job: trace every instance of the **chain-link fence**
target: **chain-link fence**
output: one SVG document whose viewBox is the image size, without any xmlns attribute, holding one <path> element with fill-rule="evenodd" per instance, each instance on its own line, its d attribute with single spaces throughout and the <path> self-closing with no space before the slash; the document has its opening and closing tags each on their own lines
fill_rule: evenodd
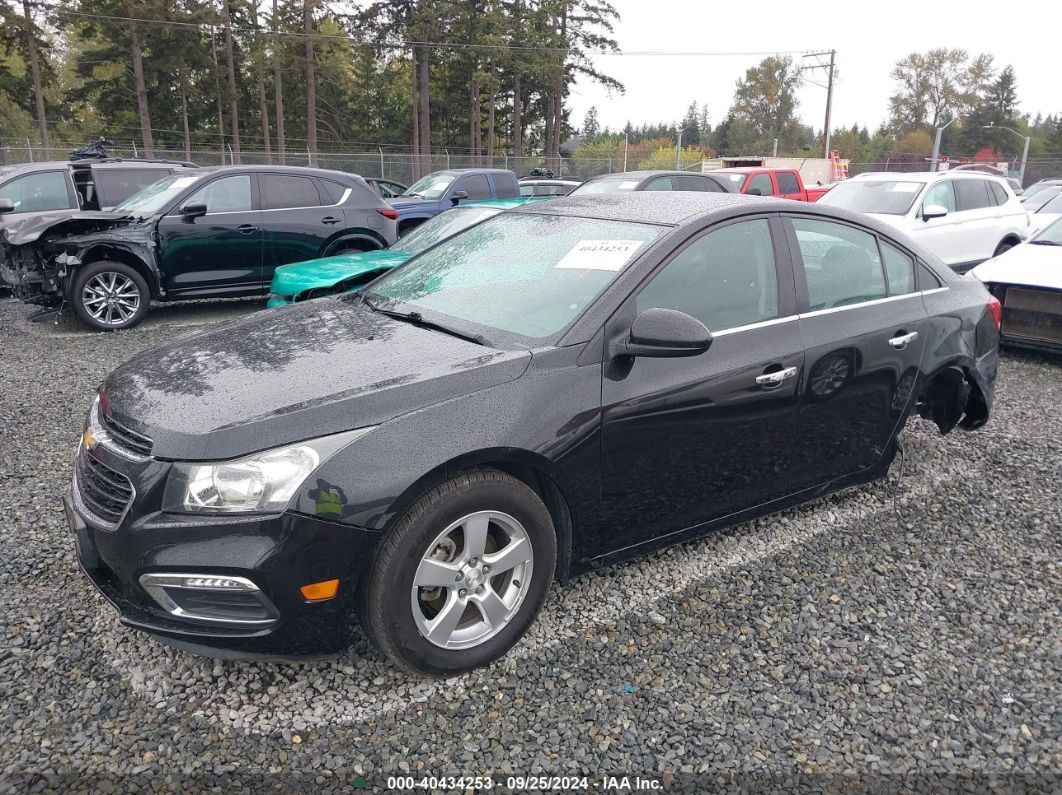
<svg viewBox="0 0 1062 795">
<path fill-rule="evenodd" d="M 443 169 L 477 167 L 510 169 L 522 176 L 537 167 L 551 167 L 557 176 L 570 177 L 582 180 L 602 174 L 612 173 L 622 168 L 622 161 L 611 158 L 562 157 L 558 166 L 543 156 L 516 156 L 506 152 L 497 153 L 492 157 L 461 151 L 435 150 L 428 159 L 408 153 L 382 150 L 356 151 L 325 150 L 313 155 L 308 151 L 288 148 L 283 153 L 245 150 L 237 153 L 229 148 L 166 148 L 154 147 L 152 157 L 159 159 L 190 161 L 201 166 L 214 166 L 236 164 L 281 164 L 318 167 L 392 180 L 409 185 L 420 175 Z M 0 166 L 30 162 L 66 160 L 75 145 L 59 144 L 42 147 L 29 141 L 21 145 L 10 140 L 0 142 Z M 134 143 L 118 142 L 107 150 L 111 157 L 139 159 L 145 156 L 145 150 Z"/>
<path fill-rule="evenodd" d="M 849 175 L 872 172 L 924 172 L 930 169 L 931 158 L 927 156 L 902 154 L 881 161 L 861 163 L 849 162 Z M 1054 178 L 1062 178 L 1062 155 L 1030 157 L 1026 164 L 1023 183 L 1026 187 L 1041 179 Z M 1010 172 L 1017 174 L 1021 166 L 1020 160 L 1009 160 L 1008 164 Z M 950 160 L 950 167 L 954 167 L 967 159 L 957 158 L 953 156 Z"/>
</svg>

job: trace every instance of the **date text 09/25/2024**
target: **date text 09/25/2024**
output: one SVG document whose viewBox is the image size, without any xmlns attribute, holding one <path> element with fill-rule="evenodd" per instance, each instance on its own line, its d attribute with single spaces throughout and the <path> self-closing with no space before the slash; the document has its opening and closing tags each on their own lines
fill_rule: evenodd
<svg viewBox="0 0 1062 795">
<path fill-rule="evenodd" d="M 663 783 L 658 779 L 638 776 L 606 775 L 596 779 L 585 776 L 540 776 L 509 776 L 502 780 L 496 780 L 490 776 L 451 776 L 447 777 L 427 776 L 392 776 L 387 779 L 387 790 L 434 790 L 439 789 L 469 791 L 488 791 L 496 788 L 506 791 L 590 791 L 651 791 L 663 789 Z"/>
</svg>

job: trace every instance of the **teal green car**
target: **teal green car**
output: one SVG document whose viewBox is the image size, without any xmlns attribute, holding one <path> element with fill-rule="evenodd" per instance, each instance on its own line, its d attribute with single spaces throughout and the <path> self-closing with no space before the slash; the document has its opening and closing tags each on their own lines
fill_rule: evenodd
<svg viewBox="0 0 1062 795">
<path fill-rule="evenodd" d="M 356 290 L 382 273 L 400 265 L 415 255 L 465 229 L 500 212 L 530 203 L 549 199 L 550 197 L 540 196 L 467 201 L 430 219 L 411 231 L 387 249 L 364 252 L 350 252 L 281 266 L 275 270 L 267 307 L 273 308 L 334 293 Z"/>
</svg>

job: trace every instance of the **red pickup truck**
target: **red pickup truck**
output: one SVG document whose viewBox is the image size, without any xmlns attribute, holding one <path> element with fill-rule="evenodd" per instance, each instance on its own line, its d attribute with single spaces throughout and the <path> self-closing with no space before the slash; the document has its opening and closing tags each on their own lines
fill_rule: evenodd
<svg viewBox="0 0 1062 795">
<path fill-rule="evenodd" d="M 716 170 L 712 174 L 725 174 L 737 192 L 751 195 L 774 196 L 800 201 L 814 202 L 827 192 L 829 188 L 821 185 L 805 188 L 800 173 L 795 169 L 756 167 L 735 167 Z"/>
</svg>

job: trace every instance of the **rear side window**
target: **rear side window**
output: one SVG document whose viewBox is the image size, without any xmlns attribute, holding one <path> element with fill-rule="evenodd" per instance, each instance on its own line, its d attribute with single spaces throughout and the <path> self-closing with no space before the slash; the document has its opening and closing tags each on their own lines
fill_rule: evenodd
<svg viewBox="0 0 1062 795">
<path fill-rule="evenodd" d="M 812 311 L 856 304 L 886 296 L 886 285 L 876 238 L 868 233 L 839 223 L 794 217 L 793 223 L 803 261 L 809 296 L 809 304 Z"/>
<path fill-rule="evenodd" d="M 0 187 L 0 198 L 10 199 L 14 204 L 14 213 L 20 213 L 67 209 L 71 207 L 65 172 L 59 171 L 51 171 L 30 174 L 16 178 Z"/>
<path fill-rule="evenodd" d="M 919 262 L 918 277 L 920 290 L 928 290 L 940 288 L 944 286 L 941 280 L 925 263 Z"/>
<path fill-rule="evenodd" d="M 277 209 L 288 209 L 316 207 L 322 204 L 320 195 L 313 180 L 306 177 L 276 174 L 260 174 L 259 180 L 262 202 L 262 208 L 266 210 Z"/>
<path fill-rule="evenodd" d="M 679 176 L 673 178 L 673 183 L 677 191 L 692 191 L 701 192 L 705 190 L 704 184 L 704 180 L 698 177 L 688 176 Z"/>
<path fill-rule="evenodd" d="M 671 177 L 660 177 L 651 181 L 644 189 L 648 191 L 670 191 L 674 189 Z"/>
<path fill-rule="evenodd" d="M 1004 204 L 1010 199 L 1004 189 L 1000 184 L 993 181 L 989 181 L 988 184 L 991 196 L 995 201 L 995 205 L 999 206 Z"/>
<path fill-rule="evenodd" d="M 186 200 L 185 204 L 200 203 L 206 203 L 208 213 L 229 212 L 243 212 L 251 210 L 251 183 L 249 175 L 236 175 L 215 180 L 197 191 Z"/>
<path fill-rule="evenodd" d="M 108 169 L 93 169 L 94 183 L 96 194 L 95 198 L 101 207 L 108 207 L 117 205 L 143 188 L 171 174 L 171 170 L 161 169 L 138 169 L 110 168 Z"/>
<path fill-rule="evenodd" d="M 347 188 L 339 183 L 331 180 L 323 179 L 319 179 L 319 184 L 330 203 L 333 204 L 340 202 Z"/>
<path fill-rule="evenodd" d="M 637 311 L 655 307 L 674 309 L 690 314 L 715 331 L 738 327 L 778 317 L 777 279 L 773 248 L 768 222 L 762 219 L 733 223 L 708 233 L 682 250 L 636 297 Z"/>
<path fill-rule="evenodd" d="M 519 196 L 519 190 L 512 178 L 505 175 L 494 175 L 493 178 L 497 198 L 513 198 Z"/>
<path fill-rule="evenodd" d="M 753 176 L 749 182 L 746 194 L 768 196 L 773 195 L 774 191 L 770 174 L 761 173 Z"/>
<path fill-rule="evenodd" d="M 959 210 L 971 210 L 980 209 L 995 205 L 990 203 L 987 185 L 987 181 L 978 179 L 965 179 L 954 182 Z"/>
<path fill-rule="evenodd" d="M 778 185 L 778 193 L 782 195 L 792 194 L 800 192 L 800 185 L 794 172 L 776 172 L 776 178 Z"/>
<path fill-rule="evenodd" d="M 727 189 L 714 180 L 709 178 L 701 178 L 704 186 L 703 189 L 708 192 L 727 192 Z"/>
<path fill-rule="evenodd" d="M 487 199 L 491 198 L 491 192 L 489 183 L 485 175 L 470 175 L 460 179 L 455 187 L 455 191 L 464 191 L 467 195 L 467 199 Z"/>
<path fill-rule="evenodd" d="M 909 256 L 886 242 L 881 241 L 881 248 L 888 280 L 889 295 L 900 295 L 915 292 L 915 281 L 914 262 Z"/>
</svg>

